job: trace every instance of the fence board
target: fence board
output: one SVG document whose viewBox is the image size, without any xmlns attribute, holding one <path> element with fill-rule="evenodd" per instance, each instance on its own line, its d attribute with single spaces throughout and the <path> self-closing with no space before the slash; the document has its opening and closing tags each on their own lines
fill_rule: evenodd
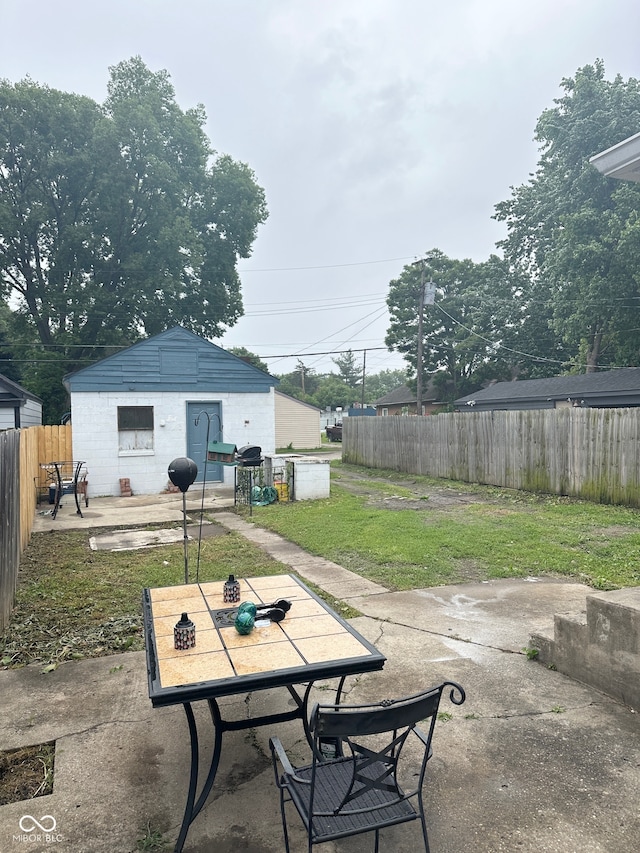
<svg viewBox="0 0 640 853">
<path fill-rule="evenodd" d="M 0 632 L 4 630 L 15 600 L 20 550 L 20 494 L 19 489 L 20 475 L 19 471 L 20 459 L 19 430 L 7 430 L 0 432 Z"/>
</svg>

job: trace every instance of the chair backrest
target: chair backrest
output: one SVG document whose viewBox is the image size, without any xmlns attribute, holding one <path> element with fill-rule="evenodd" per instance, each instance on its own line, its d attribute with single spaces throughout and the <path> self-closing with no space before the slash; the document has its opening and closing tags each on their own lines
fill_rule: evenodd
<svg viewBox="0 0 640 853">
<path fill-rule="evenodd" d="M 438 709 L 443 692 L 447 686 L 451 688 L 449 697 L 454 704 L 461 705 L 465 700 L 465 691 L 457 683 L 447 681 L 426 691 L 399 700 L 384 700 L 378 703 L 363 705 L 316 705 L 311 713 L 310 728 L 314 740 L 313 751 L 312 801 L 316 766 L 324 761 L 322 744 L 332 740 L 348 747 L 352 768 L 350 781 L 338 811 L 354 813 L 366 812 L 370 807 L 354 803 L 359 797 L 364 801 L 370 789 L 382 786 L 395 795 L 396 802 L 416 795 L 422 786 Z M 405 742 L 420 721 L 428 721 L 427 731 L 421 733 L 423 752 L 422 762 L 416 785 L 411 791 L 403 792 L 398 785 L 398 765 Z M 371 747 L 367 738 L 388 733 L 392 738 L 382 746 Z M 385 768 L 381 776 L 372 775 L 371 770 L 374 763 Z"/>
</svg>

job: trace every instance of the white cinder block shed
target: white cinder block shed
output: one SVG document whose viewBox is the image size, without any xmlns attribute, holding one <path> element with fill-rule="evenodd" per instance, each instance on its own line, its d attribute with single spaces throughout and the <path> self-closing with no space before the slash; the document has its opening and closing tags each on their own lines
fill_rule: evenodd
<svg viewBox="0 0 640 853">
<path fill-rule="evenodd" d="M 241 446 L 258 444 L 264 452 L 275 452 L 275 417 L 274 388 L 278 380 L 182 327 L 175 327 L 65 377 L 65 384 L 70 394 L 74 460 L 85 462 L 93 496 L 120 494 L 120 478 L 128 478 L 134 494 L 156 494 L 168 488 L 168 464 L 177 457 L 188 456 L 198 464 L 197 483 L 203 480 L 207 438 Z M 208 462 L 206 466 L 206 482 L 233 485 L 235 469 Z"/>
</svg>

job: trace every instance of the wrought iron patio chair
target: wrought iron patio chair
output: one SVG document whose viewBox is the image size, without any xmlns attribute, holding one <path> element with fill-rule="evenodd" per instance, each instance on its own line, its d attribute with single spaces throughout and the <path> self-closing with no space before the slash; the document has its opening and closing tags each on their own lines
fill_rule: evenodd
<svg viewBox="0 0 640 853">
<path fill-rule="evenodd" d="M 307 831 L 309 853 L 314 845 L 375 830 L 375 849 L 378 853 L 380 828 L 420 819 L 426 853 L 429 849 L 422 790 L 440 701 L 445 688 L 450 687 L 449 699 L 458 706 L 465 701 L 465 690 L 455 682 L 447 681 L 424 692 L 406 698 L 365 705 L 316 705 L 311 714 L 309 726 L 312 739 L 312 763 L 301 768 L 292 765 L 279 739 L 274 737 L 270 741 L 276 783 L 280 791 L 280 801 L 286 853 L 290 852 L 285 806 L 292 801 Z M 421 757 L 416 782 L 406 791 L 400 786 L 399 775 L 408 756 L 402 749 L 411 733 L 418 737 Z M 335 758 L 326 759 L 326 743 L 334 743 Z M 421 721 L 427 722 L 424 731 L 416 725 Z M 414 780 L 415 768 L 412 764 L 410 776 Z M 379 743 L 385 734 L 384 744 Z"/>
</svg>

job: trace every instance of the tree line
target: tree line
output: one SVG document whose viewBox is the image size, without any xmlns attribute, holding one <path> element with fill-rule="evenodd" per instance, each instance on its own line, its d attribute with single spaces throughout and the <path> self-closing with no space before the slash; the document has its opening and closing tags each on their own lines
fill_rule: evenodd
<svg viewBox="0 0 640 853">
<path fill-rule="evenodd" d="M 357 357 L 351 349 L 331 359 L 337 368 L 337 372 L 319 373 L 298 358 L 295 371 L 276 375 L 280 382 L 277 390 L 324 410 L 340 407 L 344 410 L 364 403 L 365 407 L 405 383 L 408 377 L 404 369 L 384 370 L 374 374 L 366 374 L 363 363 L 358 362 Z M 255 354 L 242 347 L 233 347 L 230 352 L 265 372 L 269 372 L 268 365 Z"/>
<path fill-rule="evenodd" d="M 385 344 L 405 355 L 414 388 L 417 376 L 417 307 L 423 297 L 425 275 L 435 286 L 435 299 L 423 309 L 422 382 L 433 381 L 441 399 L 450 401 L 486 386 L 490 382 L 590 372 L 598 369 L 640 365 L 640 185 L 605 178 L 589 163 L 590 158 L 640 131 L 640 82 L 634 78 L 606 80 L 604 64 L 599 60 L 561 82 L 562 95 L 538 119 L 534 134 L 541 154 L 536 169 L 524 185 L 512 188 L 511 197 L 495 206 L 495 219 L 506 224 L 507 236 L 496 245 L 501 252 L 480 263 L 449 258 L 436 248 L 426 253 L 424 265 L 407 265 L 390 284 L 387 302 L 391 317 Z"/>
<path fill-rule="evenodd" d="M 250 167 L 214 150 L 204 132 L 204 108 L 180 109 L 167 71 L 151 72 L 139 56 L 111 67 L 106 100 L 102 105 L 87 97 L 51 89 L 27 79 L 14 84 L 0 80 L 0 300 L 0 372 L 18 374 L 25 387 L 43 399 L 48 421 L 53 423 L 68 405 L 62 381 L 63 375 L 177 323 L 204 337 L 218 338 L 244 314 L 237 260 L 249 256 L 259 226 L 268 217 L 265 196 Z"/>
<path fill-rule="evenodd" d="M 151 72 L 138 56 L 112 67 L 105 103 L 26 81 L 0 81 L 0 371 L 44 399 L 47 422 L 55 422 L 68 405 L 62 383 L 63 375 L 177 323 L 211 340 L 219 337 L 244 314 L 237 261 L 249 256 L 259 226 L 268 217 L 265 195 L 250 167 L 214 150 L 204 132 L 204 108 L 180 109 L 167 71 Z M 540 116 L 534 130 L 540 153 L 535 173 L 495 207 L 494 218 L 506 226 L 506 236 L 485 262 L 449 258 L 436 247 L 425 253 L 424 265 L 408 264 L 389 284 L 387 303 L 391 317 L 384 344 L 403 355 L 408 369 L 365 377 L 364 397 L 367 404 L 406 381 L 416 387 L 420 348 L 423 386 L 430 382 L 440 400 L 452 401 L 493 381 L 542 377 L 640 364 L 640 185 L 605 178 L 588 162 L 592 156 L 640 131 L 640 82 L 633 78 L 607 80 L 602 60 L 561 81 L 561 95 Z M 296 370 L 281 377 L 280 389 L 324 409 L 362 400 L 362 369 L 351 351 L 334 359 L 338 372 L 318 375 L 300 361 Z M 426 282 L 433 282 L 434 298 L 419 312 Z M 422 347 L 418 347 L 418 313 L 422 315 Z"/>
</svg>

